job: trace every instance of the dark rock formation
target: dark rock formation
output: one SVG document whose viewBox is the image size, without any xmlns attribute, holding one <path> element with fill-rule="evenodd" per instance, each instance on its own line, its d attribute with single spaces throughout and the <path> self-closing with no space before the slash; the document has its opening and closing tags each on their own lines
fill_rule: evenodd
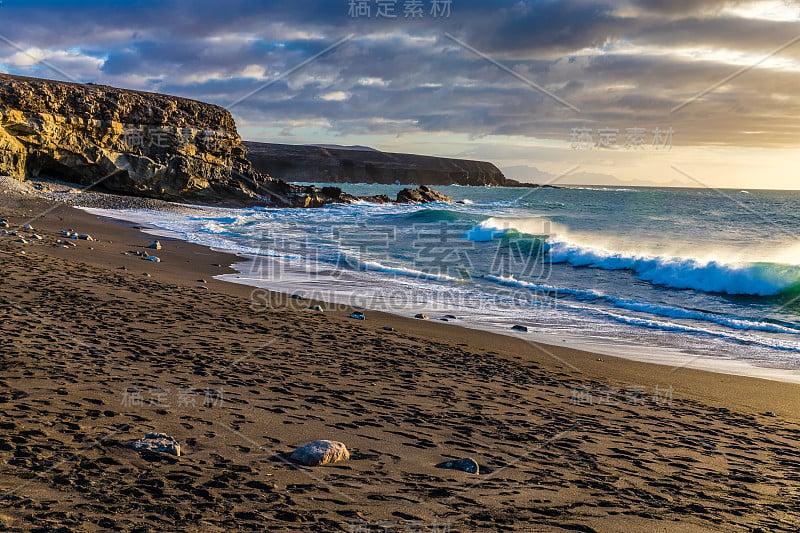
<svg viewBox="0 0 800 533">
<path fill-rule="evenodd" d="M 503 186 L 506 178 L 495 165 L 487 162 L 453 159 L 407 154 L 390 153 L 368 150 L 263 143 L 244 141 L 244 145 L 248 148 L 247 158 L 252 162 L 255 169 L 286 181 L 301 182 L 368 183 L 392 184 L 396 182 L 406 184 L 449 185 L 453 184 L 479 186 L 488 185 Z"/>
<path fill-rule="evenodd" d="M 425 185 L 423 185 L 416 189 L 405 188 L 397 194 L 396 203 L 413 204 L 440 202 L 452 203 L 453 199 Z"/>
<path fill-rule="evenodd" d="M 49 177 L 115 193 L 179 201 L 243 206 L 256 205 L 312 207 L 354 199 L 338 190 L 323 191 L 297 187 L 255 171 L 248 160 L 232 116 L 221 107 L 182 98 L 88 84 L 78 84 L 0 74 L 0 173 L 21 180 L 32 177 Z"/>
</svg>

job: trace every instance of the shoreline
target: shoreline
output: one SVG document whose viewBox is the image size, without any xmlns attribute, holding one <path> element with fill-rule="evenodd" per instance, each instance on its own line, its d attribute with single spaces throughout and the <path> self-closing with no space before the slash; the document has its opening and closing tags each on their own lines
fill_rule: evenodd
<svg viewBox="0 0 800 533">
<path fill-rule="evenodd" d="M 753 390 L 758 388 L 744 386 L 738 381 L 747 380 L 765 381 L 796 386 L 796 382 L 686 367 L 676 367 L 651 361 L 646 361 L 584 349 L 530 341 L 514 335 L 475 329 L 451 323 L 419 319 L 376 310 L 369 310 L 370 322 L 381 328 L 399 320 L 402 325 L 438 340 L 452 341 L 468 334 L 470 343 L 487 350 L 498 344 L 513 352 L 526 352 L 532 349 L 551 353 L 547 357 L 555 361 L 554 368 L 579 369 L 576 362 L 581 362 L 588 371 L 587 378 L 608 377 L 606 372 L 597 373 L 595 362 L 600 358 L 611 358 L 602 362 L 608 367 L 613 367 L 613 374 L 626 378 L 644 375 L 660 376 L 662 384 L 669 380 L 678 381 L 674 374 L 687 374 L 700 373 L 702 377 L 690 379 L 693 383 L 709 379 L 713 381 L 737 383 L 737 387 Z M 163 263 L 157 264 L 169 282 L 185 283 L 186 276 L 210 275 L 213 288 L 233 296 L 249 298 L 256 286 L 217 279 L 221 276 L 235 276 L 240 273 L 234 266 L 244 264 L 242 256 L 232 252 L 218 250 L 204 245 L 196 244 L 174 237 L 166 237 L 170 241 L 183 243 L 177 247 L 181 255 L 188 254 L 213 257 L 219 267 L 196 269 L 196 263 L 189 269 Z M 135 238 L 143 242 L 153 237 L 142 224 L 106 216 L 94 215 L 78 207 L 66 207 L 71 211 L 100 220 L 107 219 L 117 226 L 135 233 Z M 286 302 L 300 309 L 313 305 L 338 305 L 327 301 L 311 299 L 292 301 L 289 294 L 262 289 L 269 293 L 269 302 L 276 307 L 283 307 Z M 335 316 L 345 319 L 352 311 L 362 309 L 344 304 Z M 108 267 L 108 261 L 92 262 L 95 266 Z M 631 371 L 624 370 L 627 364 L 637 367 Z M 161 228 L 153 227 L 155 231 L 168 232 Z M 796 404 L 800 413 L 800 398 Z M 724 401 L 734 400 L 726 395 Z M 649 384 L 655 384 L 658 380 L 651 380 Z M 169 254 L 166 250 L 158 255 Z M 96 224 L 91 224 L 93 229 L 97 228 Z M 115 235 L 113 230 L 107 234 Z"/>
<path fill-rule="evenodd" d="M 689 369 L 727 375 L 796 384 L 800 384 L 800 370 L 759 366 L 743 360 L 715 357 L 687 352 L 677 347 L 650 347 L 629 343 L 607 341 L 594 343 L 585 337 L 534 331 L 523 334 L 516 334 L 512 331 L 513 321 L 504 327 L 482 324 L 475 320 L 460 320 L 450 323 L 432 319 L 431 323 L 465 328 L 474 331 L 515 338 L 549 349 L 566 348 L 596 355 L 679 369 Z M 221 281 L 281 294 L 287 298 L 299 291 L 276 289 L 268 282 L 246 276 L 247 267 L 256 261 L 255 256 L 208 246 L 215 252 L 231 255 L 227 266 L 236 272 L 214 276 Z M 320 291 L 309 294 L 307 299 L 328 309 L 334 306 L 350 309 L 364 309 L 372 313 L 379 312 L 398 317 L 411 318 L 417 313 L 426 313 L 431 311 L 421 304 L 416 307 L 409 305 L 386 311 L 380 311 L 369 306 L 358 306 L 331 298 L 331 291 Z M 134 226 L 153 236 L 164 236 L 189 242 L 179 233 L 130 218 L 94 212 L 103 209 L 94 207 L 85 208 L 76 207 L 90 214 L 107 218 L 121 224 Z M 186 209 L 198 209 L 195 205 Z"/>
<path fill-rule="evenodd" d="M 53 210 L 31 223 L 45 241 L 22 245 L 0 236 L 5 282 L 0 289 L 8 351 L 1 360 L 6 435 L 0 437 L 0 523 L 13 531 L 62 525 L 82 530 L 195 529 L 211 530 L 346 531 L 361 520 L 376 529 L 382 523 L 423 524 L 423 532 L 448 522 L 451 532 L 516 531 L 653 531 L 796 530 L 800 523 L 787 500 L 800 492 L 793 461 L 800 424 L 800 388 L 794 384 L 644 363 L 556 346 L 536 346 L 519 338 L 372 311 L 365 322 L 348 319 L 346 309 L 317 314 L 304 308 L 314 303 L 269 293 L 271 309 L 254 311 L 249 303 L 252 287 L 216 280 L 214 276 L 236 273 L 227 265 L 239 257 L 178 240 L 162 239 L 159 264 L 123 252 L 141 250 L 154 238 L 131 225 L 108 221 L 71 207 L 4 198 L 0 213 L 18 226 L 43 210 Z M 351 462 L 319 469 L 298 468 L 283 459 L 293 448 L 318 438 L 341 440 L 352 450 Z M 180 458 L 140 456 L 124 444 L 150 430 L 174 435 L 186 450 Z M 484 473 L 479 476 L 434 468 L 443 459 L 474 456 Z M 77 241 L 77 249 L 51 246 L 65 227 L 93 235 L 94 241 Z M 125 404 L 130 389 L 152 393 L 145 404 Z M 180 405 L 178 390 L 191 390 L 197 405 Z M 207 405 L 210 390 L 226 401 Z M 152 403 L 158 389 L 170 403 Z"/>
</svg>

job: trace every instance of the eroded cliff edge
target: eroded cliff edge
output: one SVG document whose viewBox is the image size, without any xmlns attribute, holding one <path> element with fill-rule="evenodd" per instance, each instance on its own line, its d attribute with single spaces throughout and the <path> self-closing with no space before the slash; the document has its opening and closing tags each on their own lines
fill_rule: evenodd
<svg viewBox="0 0 800 533">
<path fill-rule="evenodd" d="M 121 194 L 143 196 L 169 200 L 231 205 L 314 206 L 349 199 L 330 197 L 319 189 L 294 186 L 256 171 L 248 160 L 232 116 L 222 107 L 183 98 L 89 84 L 80 84 L 0 74 L 0 174 L 22 180 L 33 177 L 48 177 Z"/>
</svg>

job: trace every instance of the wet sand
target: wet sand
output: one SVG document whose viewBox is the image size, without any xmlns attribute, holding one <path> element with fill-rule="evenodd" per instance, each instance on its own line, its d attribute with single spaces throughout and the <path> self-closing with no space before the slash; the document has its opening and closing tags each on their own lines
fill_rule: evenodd
<svg viewBox="0 0 800 533">
<path fill-rule="evenodd" d="M 142 251 L 153 238 L 133 228 L 66 207 L 8 197 L 0 202 L 0 214 L 16 226 L 30 221 L 43 240 L 22 244 L 0 234 L 2 337 L 0 356 L 0 527 L 12 531 L 316 531 L 796 531 L 800 525 L 800 386 L 792 384 L 646 364 L 426 321 L 367 311 L 367 321 L 350 320 L 348 309 L 322 313 L 307 310 L 314 303 L 270 293 L 269 306 L 253 305 L 252 288 L 213 280 L 237 258 L 167 238 L 155 264 L 124 252 Z M 317 439 L 339 440 L 350 448 L 351 461 L 314 469 L 293 464 L 287 457 L 295 447 Z M 150 430 L 170 434 L 182 444 L 184 455 L 143 454 L 126 446 Z M 471 456 L 481 465 L 481 475 L 435 468 L 437 462 Z M 59 248 L 53 244 L 68 227 L 97 239 L 76 242 L 77 247 Z"/>
</svg>

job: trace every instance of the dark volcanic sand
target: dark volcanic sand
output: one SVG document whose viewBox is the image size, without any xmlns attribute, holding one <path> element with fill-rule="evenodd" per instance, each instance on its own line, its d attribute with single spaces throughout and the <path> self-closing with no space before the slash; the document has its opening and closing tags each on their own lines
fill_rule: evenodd
<svg viewBox="0 0 800 533">
<path fill-rule="evenodd" d="M 233 257 L 165 238 L 158 265 L 121 253 L 145 246 L 153 237 L 63 206 L 32 222 L 44 240 L 22 245 L 0 235 L 2 334 L 0 376 L 0 530 L 19 531 L 333 531 L 747 531 L 796 531 L 800 525 L 799 386 L 646 364 L 554 347 L 537 347 L 522 340 L 372 312 L 364 322 L 347 319 L 347 309 L 322 314 L 306 310 L 310 303 L 273 295 L 273 309 L 252 308 L 249 288 L 212 280 Z M 296 446 L 322 438 L 343 441 L 351 449 L 352 461 L 322 468 L 298 467 L 286 459 Z M 181 441 L 184 456 L 143 455 L 125 446 L 148 431 L 165 432 Z M 0 215 L 19 225 L 47 207 L 40 201 L 1 200 Z M 70 227 L 99 239 L 70 250 L 53 247 L 58 230 Z M 442 460 L 475 457 L 485 472 L 478 476 L 433 467 Z M 671 398 L 653 396 L 656 388 L 671 388 Z"/>
</svg>

